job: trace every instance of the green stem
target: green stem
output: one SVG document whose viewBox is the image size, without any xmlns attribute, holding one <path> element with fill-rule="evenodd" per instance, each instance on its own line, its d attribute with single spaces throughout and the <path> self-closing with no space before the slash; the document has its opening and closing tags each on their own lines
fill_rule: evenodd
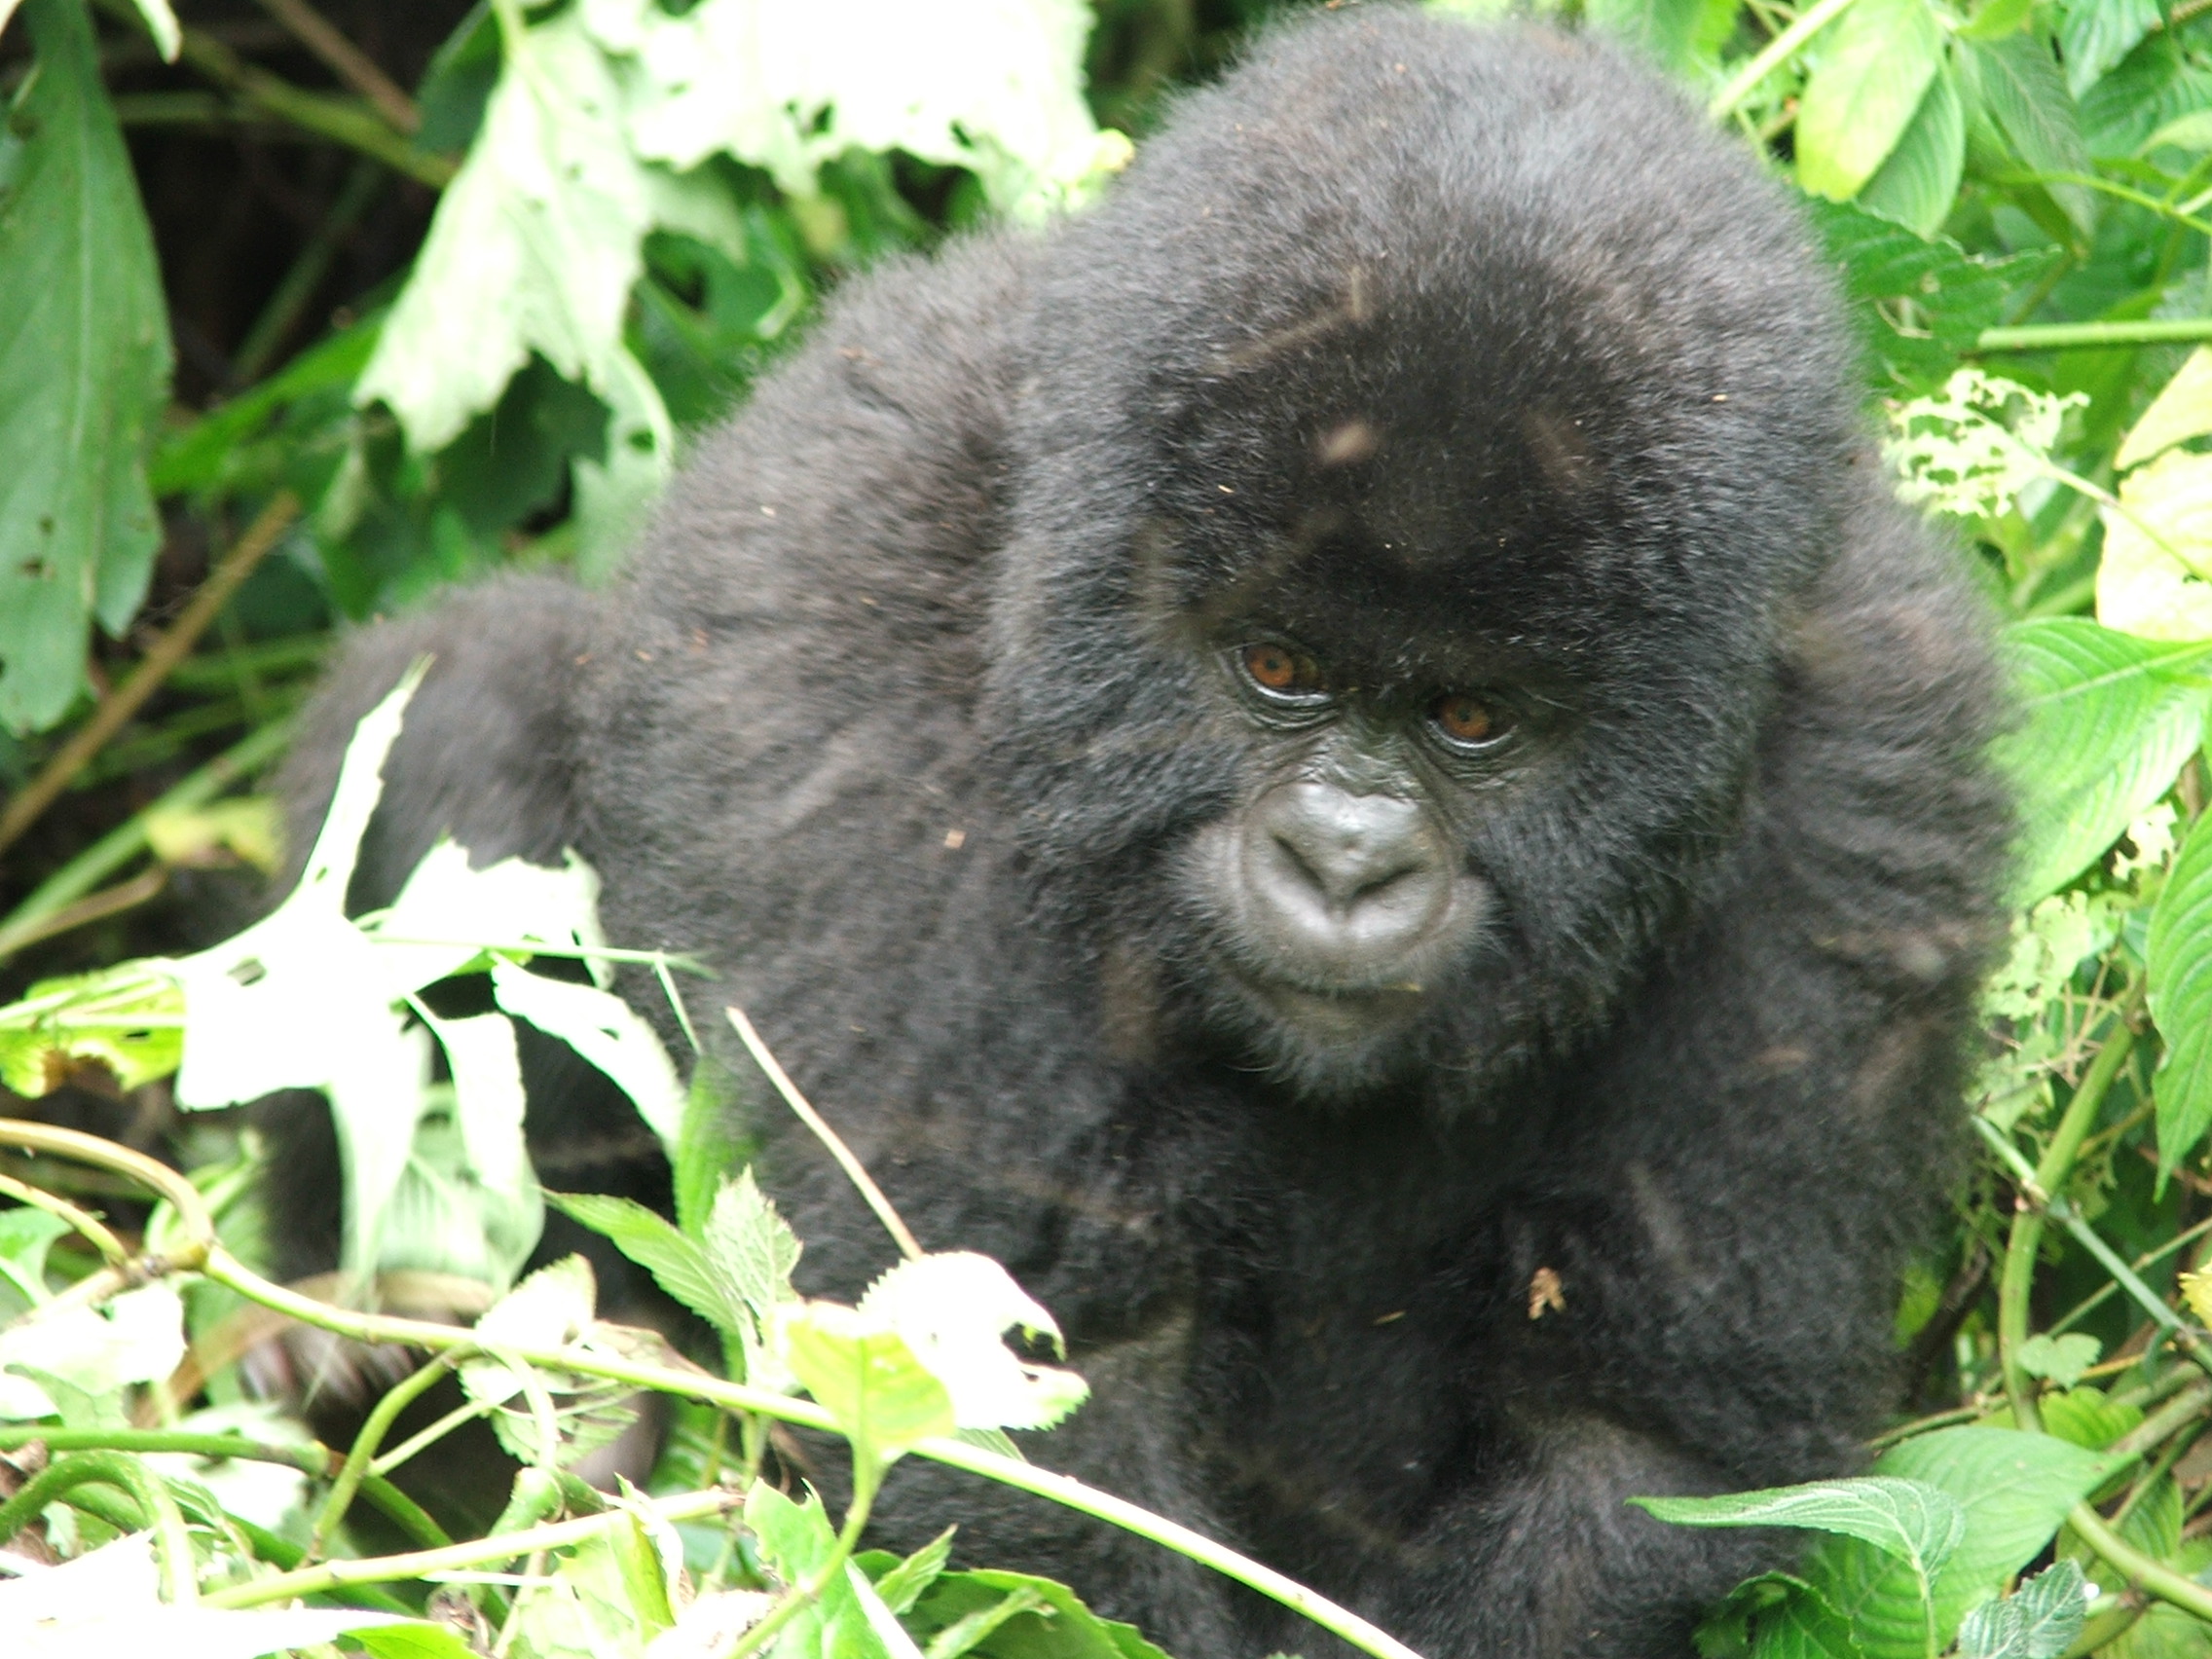
<svg viewBox="0 0 2212 1659">
<path fill-rule="evenodd" d="M 2042 1202 L 2064 1186 L 2083 1139 L 2092 1127 L 2109 1089 L 2131 1052 L 2136 1035 L 2131 1020 L 2144 1002 L 2146 987 L 2140 980 L 2116 1009 L 2116 1028 L 2083 1076 L 2034 1172 L 2033 1191 L 2021 1193 L 2009 1238 L 1999 1291 L 1999 1349 L 2005 1388 L 2019 1428 L 2040 1430 L 2033 1380 L 2018 1366 L 2018 1350 L 2028 1338 L 2029 1302 L 2045 1218 Z"/>
<path fill-rule="evenodd" d="M 146 848 L 148 824 L 161 816 L 200 806 L 256 771 L 282 752 L 290 734 L 288 721 L 262 727 L 195 772 L 77 855 L 31 893 L 0 922 L 0 961 L 10 955 L 37 932 L 38 922 L 88 893 Z"/>
<path fill-rule="evenodd" d="M 519 1556 L 578 1544 L 632 1520 L 630 1509 L 614 1509 L 602 1514 L 413 1553 L 359 1560 L 340 1560 L 214 1591 L 202 1599 L 203 1605 L 226 1608 L 249 1607 L 363 1585 L 395 1582 L 510 1560 Z M 737 1507 L 742 1498 L 725 1489 L 714 1489 L 651 1501 L 658 1518 L 672 1522 L 703 1519 Z"/>
<path fill-rule="evenodd" d="M 2212 1620 L 2212 1589 L 2169 1568 L 2126 1543 L 2092 1506 L 2084 1502 L 2074 1507 L 2067 1522 L 2097 1555 L 2120 1571 L 2135 1586 L 2202 1619 Z"/>
<path fill-rule="evenodd" d="M 1982 330 L 1974 349 L 1978 351 L 1991 351 L 2095 349 L 2169 343 L 2192 343 L 2212 340 L 2212 317 L 2198 317 L 1995 326 Z"/>
<path fill-rule="evenodd" d="M 1727 119 L 1769 74 L 1852 5 L 1856 0 L 1820 0 L 1765 47 L 1722 88 L 1708 106 L 1708 117 L 1716 122 Z"/>
<path fill-rule="evenodd" d="M 191 1541 L 180 1510 L 163 1483 L 135 1457 L 114 1450 L 77 1453 L 50 1466 L 0 1506 L 0 1542 L 76 1487 L 95 1482 L 122 1490 L 136 1502 L 153 1532 L 155 1551 L 160 1561 L 166 1599 L 171 1604 L 191 1604 L 199 1600 Z"/>
<path fill-rule="evenodd" d="M 341 1523 L 363 1480 L 369 1476 L 373 1459 L 392 1422 L 404 1409 L 451 1370 L 450 1356 L 438 1355 L 385 1393 L 362 1425 L 314 1521 L 308 1551 L 316 1556 Z"/>
</svg>

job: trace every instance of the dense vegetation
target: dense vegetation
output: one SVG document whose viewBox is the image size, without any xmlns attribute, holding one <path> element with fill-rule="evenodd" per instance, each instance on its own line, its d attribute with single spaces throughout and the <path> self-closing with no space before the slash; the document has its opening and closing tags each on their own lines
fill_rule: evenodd
<svg viewBox="0 0 2212 1659">
<path fill-rule="evenodd" d="M 275 815 L 255 790 L 334 630 L 505 564 L 563 564 L 603 580 L 683 449 L 796 337 L 840 274 L 987 216 L 1082 211 L 1180 79 L 1207 74 L 1264 8 L 1173 0 L 940 0 L 928 5 L 627 0 L 410 6 L 0 0 L 0 1564 L 83 1561 L 0 1589 L 0 1641 L 161 1646 L 220 1659 L 337 1640 L 377 1653 L 1138 1655 L 1153 1649 L 1048 1582 L 854 1552 L 869 1494 L 902 1456 L 937 1456 L 1091 1509 L 1261 1585 L 1379 1654 L 1402 1648 L 1229 1553 L 1016 1460 L 1001 1430 L 1049 1423 L 1082 1396 L 1067 1372 L 1014 1360 L 1000 1332 L 1051 1325 L 989 1262 L 915 1253 L 856 1309 L 793 1299 L 793 1241 L 718 1139 L 718 1091 L 768 1085 L 684 1071 L 592 990 L 530 974 L 535 956 L 610 960 L 581 876 L 425 866 L 409 900 L 359 927 L 302 894 L 228 945 L 276 858 Z M 1801 189 L 1861 326 L 1868 402 L 1903 492 L 1948 522 L 2002 615 L 2023 716 L 2002 750 L 2023 796 L 2012 949 L 1995 977 L 1955 1230 L 1900 1286 L 1897 1338 L 1908 1397 L 1864 1480 L 1651 1507 L 1682 1525 L 1794 1525 L 1812 1540 L 1800 1571 L 1747 1584 L 1706 1629 L 1712 1652 L 1838 1656 L 2212 1655 L 2212 830 L 2203 825 L 2212 649 L 2212 14 L 2205 0 L 1571 0 L 1547 14 L 1632 42 Z M 626 1087 L 676 1161 L 676 1222 L 608 1200 L 564 1199 L 723 1335 L 726 1381 L 591 1317 L 589 1275 L 564 1263 L 512 1287 L 543 1218 L 496 1054 L 417 998 L 454 974 L 489 975 L 499 1012 L 564 1032 Z M 433 1350 L 391 1409 L 452 1372 L 525 1467 L 489 1539 L 450 1539 L 387 1478 L 435 1435 L 320 1447 L 247 1392 L 239 1372 L 275 1309 L 347 1334 Z M 342 1126 L 396 1147 L 348 1214 L 353 1267 L 473 1278 L 474 1331 L 349 1311 L 258 1275 L 254 1139 L 227 1107 L 281 1085 L 328 1088 Z M 570 1472 L 642 1385 L 687 1401 L 647 1499 L 587 1489 Z M 853 1444 L 855 1506 L 839 1517 L 755 1480 L 775 1419 L 841 1429 Z M 398 704 L 368 728 L 315 863 L 345 866 Z M 453 1082 L 424 1082 L 433 1035 Z"/>
</svg>

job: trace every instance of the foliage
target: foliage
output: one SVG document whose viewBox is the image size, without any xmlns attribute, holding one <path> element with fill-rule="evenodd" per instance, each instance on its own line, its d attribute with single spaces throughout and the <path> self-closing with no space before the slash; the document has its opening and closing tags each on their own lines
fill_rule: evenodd
<svg viewBox="0 0 2212 1659">
<path fill-rule="evenodd" d="M 1 1167 L 0 1448 L 44 1441 L 53 1465 L 0 1462 L 0 1535 L 32 1519 L 72 1566 L 0 1592 L 0 1630 L 47 1590 L 63 1629 L 150 1615 L 188 1653 L 344 1639 L 370 1653 L 460 1655 L 469 1635 L 517 1654 L 727 1651 L 1139 1655 L 1153 1649 L 1054 1584 L 853 1550 L 872 1491 L 906 1456 L 943 1457 L 1040 1490 L 999 1430 L 1051 1422 L 1082 1397 L 1072 1374 L 1015 1357 L 1003 1332 L 1052 1324 L 993 1263 L 960 1253 L 905 1263 L 855 1309 L 801 1302 L 789 1287 L 799 1245 L 748 1177 L 715 1101 L 738 1081 L 678 1063 L 604 985 L 609 962 L 684 972 L 597 935 L 591 874 L 433 854 L 390 911 L 348 920 L 336 900 L 398 705 L 379 715 L 294 899 L 224 946 L 193 952 L 161 896 L 269 849 L 266 814 L 228 793 L 269 760 L 330 629 L 505 564 L 559 563 L 604 577 L 691 436 L 734 405 L 843 272 L 978 219 L 1078 210 L 1128 148 L 1090 109 L 1141 136 L 1166 80 L 1205 70 L 1260 10 L 1217 0 L 852 0 L 800 8 L 764 0 L 497 0 L 462 18 L 408 93 L 367 56 L 240 52 L 157 0 L 0 0 L 0 767 L 12 1007 L 0 1012 L 0 1076 L 10 1090 L 205 1110 L 171 1126 L 196 1186 L 102 1150 L 89 1186 Z M 2212 6 L 2182 0 L 1448 0 L 1455 12 L 1532 11 L 1621 38 L 1657 62 L 1799 192 L 1862 346 L 1868 403 L 1900 491 L 1953 534 L 1999 615 L 2021 716 L 1996 754 L 2021 794 L 2011 934 L 1985 994 L 1987 1045 L 1969 1098 L 1981 1157 L 1959 1192 L 1954 1235 L 1912 1271 L 1897 1319 L 1912 1397 L 1863 1476 L 1776 1492 L 1646 1502 L 1671 1524 L 1795 1528 L 1802 1559 L 1738 1589 L 1705 1627 L 1712 1654 L 2212 1655 L 2212 1464 L 2194 1449 L 2212 1417 L 2212 833 L 2203 817 L 2212 651 Z M 426 1606 L 415 1570 L 342 1581 L 359 1501 L 414 1526 L 376 1442 L 337 1455 L 242 1420 L 229 1334 L 257 1301 L 352 1335 L 391 1337 L 396 1322 L 293 1301 L 253 1275 L 252 1143 L 218 1109 L 279 1084 L 326 1088 L 351 1154 L 348 1263 L 357 1272 L 466 1272 L 502 1297 L 472 1332 L 421 1328 L 525 1466 L 502 1533 L 436 1546 L 450 1571 L 491 1575 Z M 346 162 L 215 378 L 170 356 L 182 246 L 151 203 L 163 122 L 189 100 L 213 130 L 270 121 Z M 624 1087 L 676 1159 L 676 1217 L 592 1195 L 541 1195 L 520 1143 L 514 1019 L 564 1038 Z M 721 1334 L 728 1380 L 708 1378 L 597 1318 L 580 1263 L 513 1283 L 550 1200 L 606 1236 Z M 678 1434 L 653 1496 L 581 1491 L 569 1469 L 639 1384 L 715 1403 Z M 776 1418 L 842 1430 L 854 1450 L 854 1505 L 840 1518 L 756 1481 Z M 367 202 L 420 199 L 406 267 L 343 285 L 329 263 Z M 265 512 L 275 549 L 205 617 L 175 606 Z M 136 1232 L 75 1201 L 120 1175 L 166 1196 Z M 141 30 L 181 67 L 149 84 L 117 67 Z M 429 988 L 470 978 L 482 1014 L 447 1017 Z M 281 1478 L 237 1497 L 224 1471 L 244 1459 Z M 149 1249 L 174 1276 L 133 1288 Z"/>
</svg>

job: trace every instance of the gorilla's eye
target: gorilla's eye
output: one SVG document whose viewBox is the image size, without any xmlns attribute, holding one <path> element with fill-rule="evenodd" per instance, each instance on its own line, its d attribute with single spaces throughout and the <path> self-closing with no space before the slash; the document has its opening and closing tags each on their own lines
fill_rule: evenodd
<svg viewBox="0 0 2212 1659">
<path fill-rule="evenodd" d="M 1449 742 L 1461 747 L 1480 747 L 1489 745 L 1504 735 L 1511 725 L 1509 711 L 1473 693 L 1452 693 L 1439 698 L 1431 710 L 1431 719 L 1436 728 Z"/>
<path fill-rule="evenodd" d="M 1281 697 L 1307 697 L 1320 694 L 1327 688 L 1318 667 L 1311 657 L 1280 645 L 1255 644 L 1244 647 L 1239 654 L 1239 660 L 1245 674 L 1260 690 Z"/>
</svg>

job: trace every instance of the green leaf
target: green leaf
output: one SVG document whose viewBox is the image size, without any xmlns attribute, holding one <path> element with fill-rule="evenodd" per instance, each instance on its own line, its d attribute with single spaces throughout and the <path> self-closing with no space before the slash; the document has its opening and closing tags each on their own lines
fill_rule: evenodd
<svg viewBox="0 0 2212 1659">
<path fill-rule="evenodd" d="M 836 1535 L 819 1499 L 810 1495 L 796 1503 L 763 1483 L 756 1482 L 748 1494 L 743 1517 L 758 1543 L 760 1555 L 787 1590 L 812 1582 L 827 1567 L 836 1546 Z M 776 1659 L 883 1659 L 886 1649 L 871 1628 L 849 1574 L 831 1575 L 818 1598 L 803 1607 L 788 1622 L 771 1651 Z"/>
<path fill-rule="evenodd" d="M 2082 130 L 2079 112 L 2046 38 L 2037 33 L 2016 31 L 1987 44 L 1969 42 L 1962 50 L 1961 66 L 1970 66 L 1982 101 L 2018 157 L 2032 170 L 2044 173 L 2091 173 L 2094 169 Z M 2096 224 L 2096 203 L 2085 186 L 2056 183 L 2047 188 L 2075 226 L 2086 235 Z"/>
<path fill-rule="evenodd" d="M 2133 820 L 2167 791 L 2180 768 L 2201 741 L 2212 683 L 2206 677 L 2212 645 L 2163 644 L 2136 639 L 2077 618 L 2018 623 L 2002 640 L 2026 718 L 2023 726 L 1999 741 L 1993 753 L 2020 789 L 2022 829 L 2012 902 L 2025 906 L 2063 885 L 2105 852 Z"/>
<path fill-rule="evenodd" d="M 1007 1597 L 1027 1593 L 1037 1604 L 1014 1612 L 1001 1624 L 980 1638 L 975 1650 L 990 1659 L 1168 1659 L 1133 1627 L 1099 1617 L 1065 1586 L 1049 1579 L 1012 1571 L 984 1570 L 942 1573 L 903 1622 L 938 1655 L 936 1639 L 967 1619 L 1002 1606 Z"/>
<path fill-rule="evenodd" d="M 627 1258 L 646 1268 L 665 1292 L 719 1329 L 733 1334 L 743 1330 L 747 1309 L 724 1292 L 704 1250 L 655 1212 L 632 1199 L 597 1195 L 565 1195 L 548 1192 L 545 1197 L 554 1207 L 583 1226 L 608 1238 Z"/>
<path fill-rule="evenodd" d="M 1874 1465 L 1874 1475 L 1921 1483 L 1948 1493 L 1965 1512 L 1966 1532 L 1930 1585 L 1926 1599 L 1909 1566 L 1853 1539 L 1823 1540 L 1802 1569 L 1850 1622 L 1868 1659 L 1924 1659 L 1949 1641 L 1968 1609 L 1994 1594 L 2051 1539 L 2068 1512 L 2118 1467 L 2116 1461 L 2046 1435 L 1969 1425 L 1914 1437 L 1890 1450 Z"/>
<path fill-rule="evenodd" d="M 2120 510 L 2103 509 L 2104 544 L 2095 583 L 2097 618 L 2104 625 L 2141 638 L 2194 642 L 2212 637 L 2212 456 L 2176 448 L 2129 473 L 2119 488 Z"/>
<path fill-rule="evenodd" d="M 1873 177 L 1912 123 L 1941 66 L 1946 35 L 1925 0 L 1860 0 L 1819 37 L 1820 59 L 1805 87 L 1794 130 L 1798 180 L 1806 191 L 1839 201 L 1852 199 Z"/>
<path fill-rule="evenodd" d="M 1639 1497 L 1628 1500 L 1670 1524 L 1712 1528 L 1787 1527 L 1853 1536 L 1915 1567 L 1930 1579 L 1963 1538 L 1965 1521 L 1959 1505 L 1945 1493 L 1910 1480 L 1862 1477 L 1706 1497 Z"/>
<path fill-rule="evenodd" d="M 2079 1563 L 2066 1559 L 2026 1581 L 2015 1594 L 1981 1605 L 1967 1617 L 1959 1632 L 1957 1659 L 2060 1659 L 2080 1634 L 2086 1615 L 2085 1580 Z"/>
<path fill-rule="evenodd" d="M 2212 350 L 2200 346 L 2191 353 L 2129 430 L 2112 461 L 2116 470 L 2125 471 L 2189 439 L 2212 433 Z M 2212 125 L 2212 111 L 2199 118 Z"/>
<path fill-rule="evenodd" d="M 2166 1049 L 2154 1083 L 2161 1172 L 2170 1172 L 2196 1146 L 2212 1124 L 2212 813 L 2200 816 L 2189 832 L 2152 914 L 2147 950 L 2150 1008 Z"/>
<path fill-rule="evenodd" d="M 2046 1395 L 2042 1403 L 2045 1432 L 2093 1452 L 2102 1450 L 2142 1422 L 2143 1409 L 2131 1403 L 2116 1401 L 2101 1388 L 2083 1384 Z"/>
<path fill-rule="evenodd" d="M 672 1163 L 676 1223 L 689 1237 L 700 1238 L 728 1170 L 748 1165 L 752 1149 L 738 1128 L 738 1083 L 731 1069 L 704 1052 L 694 1061 Z"/>
<path fill-rule="evenodd" d="M 955 1529 L 949 1526 L 941 1534 L 903 1560 L 894 1560 L 871 1575 L 877 1594 L 894 1614 L 906 1613 L 942 1572 L 948 1561 Z"/>
<path fill-rule="evenodd" d="M 585 385 L 611 404 L 622 368 L 621 325 L 631 287 L 642 269 L 640 242 L 651 219 L 647 187 L 619 124 L 620 96 L 608 64 L 573 7 L 505 39 L 506 59 L 468 156 L 439 202 L 428 235 L 355 389 L 356 403 L 387 401 L 419 453 L 440 450 L 498 396 L 535 350 L 563 377 Z"/>
<path fill-rule="evenodd" d="M 1061 1348 L 1059 1330 L 1046 1309 L 1025 1294 L 998 1262 L 974 1252 L 947 1252 L 903 1262 L 879 1277 L 862 1299 L 857 1312 L 895 1331 L 950 1394 L 959 1427 L 1042 1429 L 1052 1426 L 1088 1398 L 1088 1386 L 1071 1371 L 1029 1364 L 1015 1356 L 1000 1339 L 1009 1328 L 1048 1337 Z"/>
<path fill-rule="evenodd" d="M 790 1278 L 801 1255 L 801 1244 L 771 1202 L 760 1192 L 749 1166 L 733 1180 L 724 1179 L 705 1227 L 703 1243 L 712 1266 L 723 1283 L 763 1327 L 774 1309 L 795 1300 Z"/>
<path fill-rule="evenodd" d="M 2016 1353 L 2016 1362 L 2028 1375 L 2051 1381 L 2062 1388 L 2071 1388 L 2088 1368 L 2095 1364 L 2103 1346 L 2096 1338 L 2078 1333 L 2053 1336 L 2039 1334 L 2021 1345 Z"/>
<path fill-rule="evenodd" d="M 144 471 L 149 425 L 166 401 L 171 356 L 166 308 L 149 229 L 115 116 L 101 87 L 92 21 L 81 0 L 28 0 L 23 11 L 37 60 L 16 86 L 0 126 L 0 723 L 16 731 L 45 728 L 62 718 L 85 688 L 84 660 L 91 621 L 120 637 L 143 597 L 161 533 Z"/>
<path fill-rule="evenodd" d="M 1788 1573 L 1770 1572 L 1740 1584 L 1708 1617 L 1695 1636 L 1699 1652 L 1714 1659 L 1864 1659 L 1848 1623 L 1815 1587 Z"/>
<path fill-rule="evenodd" d="M 645 1530 L 633 1514 L 563 1554 L 554 1571 L 515 1601 L 517 1653 L 529 1659 L 641 1659 L 651 1639 L 676 1624 L 663 1562 Z"/>
<path fill-rule="evenodd" d="M 776 1322 L 782 1354 L 788 1367 L 853 1444 L 855 1458 L 880 1467 L 896 1460 L 923 1440 L 951 1434 L 955 1424 L 951 1395 L 897 1333 L 850 1309 L 828 1303 L 803 1303 L 788 1309 Z"/>
<path fill-rule="evenodd" d="M 2061 15 L 2059 40 L 2070 91 L 2079 99 L 2160 22 L 2159 0 L 2069 0 Z"/>
<path fill-rule="evenodd" d="M 1912 119 L 1884 162 L 1858 194 L 1858 201 L 1864 208 L 1901 223 L 1923 237 L 1933 236 L 1941 226 L 1955 199 L 1963 172 L 1966 146 L 1964 112 L 1951 69 L 1940 65 Z"/>
<path fill-rule="evenodd" d="M 685 1090 L 658 1035 L 626 1002 L 609 991 L 536 975 L 504 960 L 493 963 L 490 972 L 494 994 L 501 1009 L 566 1043 L 621 1088 L 665 1147 L 673 1147 L 681 1125 Z"/>
<path fill-rule="evenodd" d="M 352 1630 L 345 1634 L 374 1659 L 478 1659 L 474 1652 L 452 1626 L 443 1624 L 410 1623 Z"/>
<path fill-rule="evenodd" d="M 1833 264 L 1841 270 L 1853 320 L 1879 385 L 1924 390 L 1943 383 L 1984 330 L 2002 320 L 2009 292 L 2033 280 L 2055 255 L 2053 251 L 2028 253 L 1998 261 L 1970 256 L 1947 239 L 1926 240 L 1892 221 L 1852 204 L 1811 198 L 1804 203 Z M 1899 316 L 1909 309 L 1910 326 L 1899 329 Z"/>
</svg>

